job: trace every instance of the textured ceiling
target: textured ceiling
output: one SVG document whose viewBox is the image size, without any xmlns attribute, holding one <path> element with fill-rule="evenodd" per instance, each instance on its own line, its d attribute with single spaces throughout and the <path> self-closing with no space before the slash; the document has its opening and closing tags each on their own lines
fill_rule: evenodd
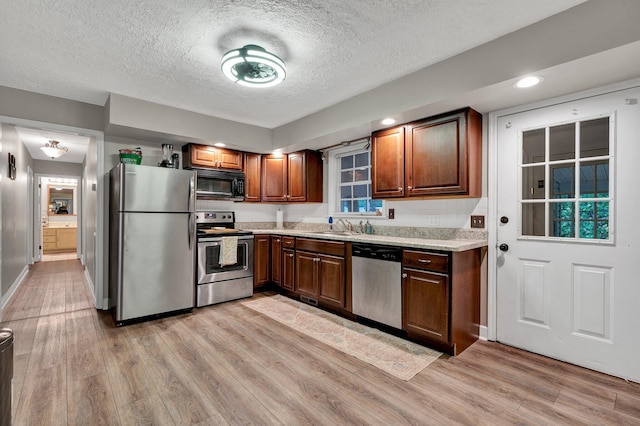
<svg viewBox="0 0 640 426">
<path fill-rule="evenodd" d="M 101 105 L 105 103 L 110 92 L 244 123 L 273 128 L 298 119 L 550 16 L 578 4 L 584 0 L 383 0 L 314 0 L 306 1 L 256 0 L 252 1 L 170 0 L 122 0 L 100 1 L 44 0 L 0 0 L 0 85 Z M 253 89 L 237 86 L 226 79 L 219 70 L 220 59 L 226 50 L 256 43 L 278 55 L 288 64 L 288 79 L 274 88 Z"/>
</svg>

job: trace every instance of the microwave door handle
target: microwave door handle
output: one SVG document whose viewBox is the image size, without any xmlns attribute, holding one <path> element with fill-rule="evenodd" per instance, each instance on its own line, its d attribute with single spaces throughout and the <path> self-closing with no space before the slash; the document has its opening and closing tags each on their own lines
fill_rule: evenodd
<svg viewBox="0 0 640 426">
<path fill-rule="evenodd" d="M 199 193 L 204 194 L 220 195 L 224 195 L 228 196 L 228 194 L 227 192 L 217 191 L 198 191 Z"/>
</svg>

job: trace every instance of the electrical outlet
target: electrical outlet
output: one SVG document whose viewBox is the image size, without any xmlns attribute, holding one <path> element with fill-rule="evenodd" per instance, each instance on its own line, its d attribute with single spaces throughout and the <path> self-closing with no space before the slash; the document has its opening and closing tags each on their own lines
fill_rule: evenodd
<svg viewBox="0 0 640 426">
<path fill-rule="evenodd" d="M 389 208 L 388 211 L 388 218 L 390 219 L 394 219 L 395 217 L 395 209 L 393 208 Z"/>
<path fill-rule="evenodd" d="M 471 228 L 484 228 L 485 226 L 485 216 L 473 215 L 471 217 Z"/>
<path fill-rule="evenodd" d="M 440 225 L 440 215 L 427 215 L 426 218 L 426 225 L 429 226 L 435 227 Z"/>
</svg>

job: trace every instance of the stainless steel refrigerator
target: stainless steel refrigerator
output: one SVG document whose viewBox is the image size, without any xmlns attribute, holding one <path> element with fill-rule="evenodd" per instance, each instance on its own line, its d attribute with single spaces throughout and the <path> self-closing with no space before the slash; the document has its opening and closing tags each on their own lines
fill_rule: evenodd
<svg viewBox="0 0 640 426">
<path fill-rule="evenodd" d="M 131 320 L 192 309 L 194 305 L 195 225 L 194 215 L 195 203 L 195 171 L 120 163 L 110 171 L 110 231 L 109 302 L 115 321 L 119 325 Z"/>
</svg>

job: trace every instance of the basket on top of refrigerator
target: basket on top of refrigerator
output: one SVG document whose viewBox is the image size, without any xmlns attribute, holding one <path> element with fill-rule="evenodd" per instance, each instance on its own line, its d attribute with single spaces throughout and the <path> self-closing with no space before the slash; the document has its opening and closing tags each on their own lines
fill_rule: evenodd
<svg viewBox="0 0 640 426">
<path fill-rule="evenodd" d="M 119 149 L 119 159 L 121 163 L 133 164 L 140 165 L 142 158 L 142 152 L 140 148 L 126 149 Z"/>
</svg>

